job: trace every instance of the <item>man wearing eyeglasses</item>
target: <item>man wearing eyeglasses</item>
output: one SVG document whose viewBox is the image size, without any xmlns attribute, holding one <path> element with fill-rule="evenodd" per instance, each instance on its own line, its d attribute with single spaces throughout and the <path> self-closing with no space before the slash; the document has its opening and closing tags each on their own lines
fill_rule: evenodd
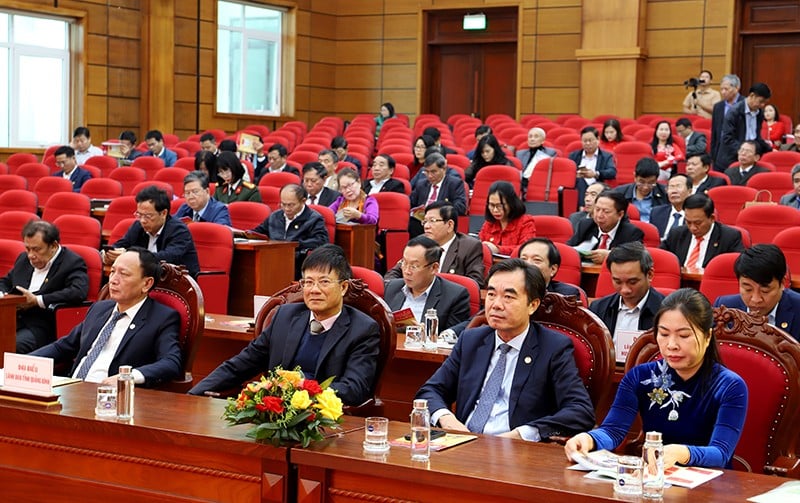
<svg viewBox="0 0 800 503">
<path fill-rule="evenodd" d="M 634 183 L 626 184 L 616 188 L 615 190 L 623 194 L 626 200 L 633 204 L 639 211 L 641 221 L 646 222 L 650 222 L 650 214 L 653 207 L 669 204 L 669 200 L 667 194 L 663 185 L 657 183 L 659 172 L 659 167 L 655 159 L 649 157 L 645 157 L 636 162 L 634 174 Z"/>
<path fill-rule="evenodd" d="M 327 244 L 314 250 L 303 263 L 302 270 L 303 303 L 291 303 L 280 306 L 269 324 L 260 335 L 236 356 L 223 363 L 188 392 L 197 395 L 234 388 L 260 373 L 280 365 L 286 370 L 300 366 L 306 378 L 321 381 L 334 376 L 332 386 L 345 405 L 358 405 L 366 401 L 373 393 L 380 338 L 377 322 L 360 311 L 344 304 L 343 299 L 349 287 L 352 271 L 340 246 Z"/>
<path fill-rule="evenodd" d="M 186 202 L 179 207 L 175 214 L 175 218 L 200 222 L 207 222 L 230 226 L 231 222 L 228 207 L 224 204 L 211 197 L 209 190 L 209 183 L 207 175 L 201 171 L 195 171 L 188 174 L 184 179 L 184 195 Z"/>
<path fill-rule="evenodd" d="M 400 265 L 403 275 L 402 279 L 395 279 L 388 282 L 385 287 L 384 299 L 393 311 L 410 309 L 418 323 L 423 323 L 425 312 L 429 309 L 436 309 L 439 320 L 440 328 L 445 329 L 467 320 L 470 314 L 469 293 L 463 286 L 437 276 L 442 249 L 437 242 L 423 235 L 412 239 L 406 245 Z"/>
<path fill-rule="evenodd" d="M 136 196 L 137 209 L 133 216 L 138 220 L 133 223 L 124 236 L 112 245 L 112 249 L 103 251 L 104 264 L 111 265 L 127 248 L 138 246 L 155 253 L 157 259 L 178 265 L 184 265 L 192 276 L 196 277 L 199 271 L 199 262 L 195 246 L 187 226 L 180 220 L 169 215 L 170 201 L 166 192 L 153 185 L 144 188 Z"/>
</svg>

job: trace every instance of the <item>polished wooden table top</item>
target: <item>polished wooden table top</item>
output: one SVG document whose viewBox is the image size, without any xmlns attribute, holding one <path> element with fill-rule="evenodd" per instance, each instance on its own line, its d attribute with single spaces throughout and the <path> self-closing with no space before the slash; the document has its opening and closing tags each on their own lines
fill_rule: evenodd
<svg viewBox="0 0 800 503">
<path fill-rule="evenodd" d="M 541 444 L 481 435 L 477 440 L 442 451 L 431 453 L 429 464 L 411 461 L 409 449 L 394 446 L 386 456 L 367 454 L 362 451 L 363 432 L 356 431 L 311 446 L 307 449 L 293 449 L 290 453 L 291 462 L 299 466 L 301 485 L 305 475 L 313 476 L 313 470 L 304 470 L 303 466 L 326 469 L 328 489 L 342 493 L 350 482 L 357 488 L 360 481 L 364 491 L 376 496 L 389 484 L 392 492 L 384 496 L 403 500 L 434 501 L 510 501 L 601 501 L 623 499 L 614 495 L 612 482 L 584 479 L 584 472 L 571 471 L 562 446 L 551 444 Z M 774 488 L 788 479 L 742 472 L 726 471 L 723 475 L 692 490 L 673 486 L 665 490 L 664 502 L 694 501 L 737 502 Z M 390 422 L 390 440 L 408 433 L 408 425 L 400 422 Z M 345 471 L 352 475 L 336 477 Z M 363 481 L 355 480 L 362 475 Z"/>
</svg>

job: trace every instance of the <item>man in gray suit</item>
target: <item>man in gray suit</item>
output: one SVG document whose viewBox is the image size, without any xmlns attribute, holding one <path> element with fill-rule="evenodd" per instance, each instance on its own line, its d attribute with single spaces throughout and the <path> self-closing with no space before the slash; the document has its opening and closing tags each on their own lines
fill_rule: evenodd
<svg viewBox="0 0 800 503">
<path fill-rule="evenodd" d="M 707 139 L 705 135 L 701 133 L 693 131 L 692 124 L 690 120 L 686 118 L 681 118 L 676 121 L 675 130 L 685 140 L 685 157 L 688 158 L 691 156 L 706 153 L 707 143 Z"/>
<path fill-rule="evenodd" d="M 779 204 L 793 207 L 800 210 L 800 164 L 796 164 L 792 169 L 791 174 L 794 191 L 781 197 Z"/>
<path fill-rule="evenodd" d="M 409 308 L 412 312 L 416 320 L 421 323 L 427 309 L 436 309 L 439 318 L 440 328 L 445 329 L 467 320 L 470 314 L 469 295 L 464 287 L 437 276 L 442 249 L 437 242 L 427 236 L 421 235 L 409 241 L 404 251 L 401 267 L 403 278 L 391 280 L 386 284 L 384 298 L 393 311 Z"/>
</svg>

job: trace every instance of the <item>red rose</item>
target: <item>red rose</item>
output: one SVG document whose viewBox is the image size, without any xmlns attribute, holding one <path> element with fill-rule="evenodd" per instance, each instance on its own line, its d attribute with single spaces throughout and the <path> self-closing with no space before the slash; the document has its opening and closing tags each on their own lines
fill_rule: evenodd
<svg viewBox="0 0 800 503">
<path fill-rule="evenodd" d="M 256 404 L 255 407 L 258 411 L 263 412 L 272 412 L 280 414 L 284 411 L 284 409 L 281 398 L 272 396 L 264 396 L 260 404 Z"/>
<path fill-rule="evenodd" d="M 318 394 L 322 392 L 321 388 L 316 380 L 306 379 L 302 384 L 301 389 L 308 391 L 309 395 L 313 396 Z"/>
</svg>

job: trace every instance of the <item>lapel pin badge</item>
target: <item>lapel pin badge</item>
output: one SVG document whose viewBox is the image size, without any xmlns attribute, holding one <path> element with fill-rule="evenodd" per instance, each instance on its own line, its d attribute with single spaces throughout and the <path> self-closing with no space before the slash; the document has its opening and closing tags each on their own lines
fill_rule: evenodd
<svg viewBox="0 0 800 503">
<path fill-rule="evenodd" d="M 784 321 L 784 322 L 781 323 L 781 327 L 782 329 L 786 329 L 788 327 L 788 323 Z"/>
<path fill-rule="evenodd" d="M 530 356 L 526 356 L 524 359 L 524 363 L 527 364 L 531 364 L 532 360 L 532 359 Z"/>
<path fill-rule="evenodd" d="M 136 326 L 136 325 L 132 323 L 133 324 L 130 324 L 129 328 L 130 330 L 134 330 Z"/>
</svg>

